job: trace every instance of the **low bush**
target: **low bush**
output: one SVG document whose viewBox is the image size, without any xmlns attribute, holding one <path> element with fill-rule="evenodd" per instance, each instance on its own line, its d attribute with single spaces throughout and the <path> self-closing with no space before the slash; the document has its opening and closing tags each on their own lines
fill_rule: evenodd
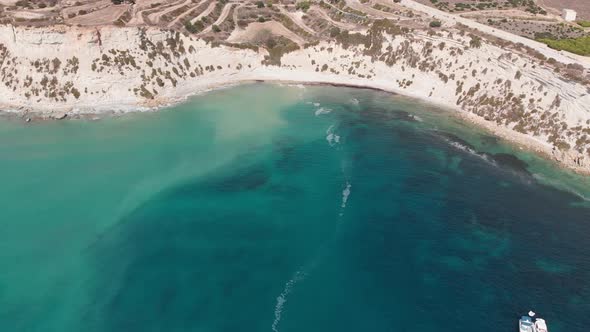
<svg viewBox="0 0 590 332">
<path fill-rule="evenodd" d="M 480 48 L 482 45 L 482 39 L 478 36 L 474 35 L 470 35 L 471 39 L 469 43 L 471 48 Z"/>
<path fill-rule="evenodd" d="M 297 10 L 301 10 L 305 12 L 309 9 L 311 5 L 310 1 L 306 1 L 308 0 L 304 1 L 301 1 L 296 4 L 296 8 Z"/>
<path fill-rule="evenodd" d="M 341 32 L 339 28 L 337 27 L 332 27 L 330 30 L 330 37 L 334 38 L 338 36 Z"/>
<path fill-rule="evenodd" d="M 557 50 L 562 50 L 584 56 L 590 56 L 590 36 L 579 37 L 581 38 L 557 39 L 549 39 L 547 38 L 539 39 L 537 40 L 546 44 L 550 47 Z"/>
<path fill-rule="evenodd" d="M 186 21 L 184 24 L 185 29 L 190 33 L 196 33 L 200 32 L 203 28 L 204 27 L 202 22 L 198 21 L 193 24 L 189 21 Z"/>
</svg>

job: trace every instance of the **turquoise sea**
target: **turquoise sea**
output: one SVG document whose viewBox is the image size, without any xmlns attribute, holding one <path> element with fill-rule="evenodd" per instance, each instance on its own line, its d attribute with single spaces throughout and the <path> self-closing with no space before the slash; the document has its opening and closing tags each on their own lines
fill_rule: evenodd
<svg viewBox="0 0 590 332">
<path fill-rule="evenodd" d="M 467 127 L 444 111 L 409 99 L 374 91 L 348 88 L 252 84 L 203 94 L 168 110 L 91 120 L 26 123 L 10 118 L 0 119 L 0 332 L 83 332 L 360 331 L 426 332 L 517 331 L 517 318 L 532 309 L 547 320 L 550 332 L 588 332 L 590 326 L 590 180 L 559 169 L 532 154 L 521 151 L 488 134 Z"/>
</svg>

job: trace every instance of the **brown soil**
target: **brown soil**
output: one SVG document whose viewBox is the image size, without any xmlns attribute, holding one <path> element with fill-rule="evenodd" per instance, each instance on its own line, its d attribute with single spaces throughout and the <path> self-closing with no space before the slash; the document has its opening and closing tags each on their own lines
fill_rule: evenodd
<svg viewBox="0 0 590 332">
<path fill-rule="evenodd" d="M 541 6 L 550 8 L 554 10 L 559 13 L 564 9 L 572 9 L 578 12 L 578 18 L 588 20 L 590 20 L 590 1 L 586 0 L 536 0 Z"/>
</svg>

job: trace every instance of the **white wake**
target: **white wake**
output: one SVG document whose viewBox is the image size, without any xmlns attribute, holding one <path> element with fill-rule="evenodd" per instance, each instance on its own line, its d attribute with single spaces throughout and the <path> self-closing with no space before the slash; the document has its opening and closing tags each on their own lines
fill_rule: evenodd
<svg viewBox="0 0 590 332">
<path fill-rule="evenodd" d="M 284 306 L 287 301 L 287 297 L 291 292 L 294 285 L 305 278 L 305 273 L 301 271 L 297 271 L 293 277 L 286 283 L 282 292 L 277 298 L 277 302 L 275 306 L 275 310 L 274 312 L 275 318 L 272 324 L 272 329 L 274 332 L 278 332 L 278 326 L 280 322 Z"/>
</svg>

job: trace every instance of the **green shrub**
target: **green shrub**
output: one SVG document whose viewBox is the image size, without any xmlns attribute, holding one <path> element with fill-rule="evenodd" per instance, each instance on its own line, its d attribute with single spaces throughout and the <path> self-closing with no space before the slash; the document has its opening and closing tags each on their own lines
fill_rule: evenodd
<svg viewBox="0 0 590 332">
<path fill-rule="evenodd" d="M 584 56 L 590 56 L 590 36 L 584 36 L 584 37 L 564 39 L 548 39 L 546 38 L 537 40 L 546 44 L 550 47 L 557 50 L 562 50 Z"/>
<path fill-rule="evenodd" d="M 191 22 L 190 21 L 186 21 L 184 25 L 186 30 L 191 33 L 197 33 L 202 30 L 203 26 L 204 25 L 200 22 L 195 22 L 195 24 L 191 24 Z"/>
<path fill-rule="evenodd" d="M 220 32 L 221 30 L 217 25 L 213 25 L 212 27 L 212 31 L 216 33 Z"/>
<path fill-rule="evenodd" d="M 305 0 L 306 1 L 301 1 L 296 4 L 296 8 L 297 10 L 301 10 L 305 12 L 309 9 L 311 4 L 310 3 L 309 1 Z"/>
<path fill-rule="evenodd" d="M 264 6 L 264 2 L 262 1 L 257 1 L 256 4 L 257 8 L 263 8 Z"/>
<path fill-rule="evenodd" d="M 338 36 L 341 32 L 339 28 L 337 27 L 332 27 L 330 30 L 330 37 L 334 38 Z"/>
<path fill-rule="evenodd" d="M 470 35 L 471 39 L 469 45 L 470 43 L 470 47 L 475 48 L 479 48 L 482 46 L 482 42 L 481 38 L 475 35 Z"/>
<path fill-rule="evenodd" d="M 269 38 L 266 42 L 265 44 L 267 48 L 267 49 L 271 49 L 275 47 L 277 44 L 276 40 L 272 38 Z"/>
<path fill-rule="evenodd" d="M 72 88 L 71 91 L 75 98 L 78 99 L 79 99 L 80 95 L 80 93 L 76 88 Z"/>
<path fill-rule="evenodd" d="M 590 27 L 590 21 L 586 21 L 585 20 L 581 21 L 578 21 L 577 24 L 585 28 L 586 28 Z"/>
<path fill-rule="evenodd" d="M 266 41 L 266 45 L 269 55 L 265 57 L 265 59 L 263 62 L 264 65 L 274 65 L 281 66 L 281 58 L 283 55 L 299 49 L 299 46 L 288 39 L 284 37 L 280 36 L 278 37 L 271 38 Z"/>
<path fill-rule="evenodd" d="M 440 21 L 434 20 L 436 21 L 431 21 L 429 25 L 430 27 L 434 28 L 438 28 L 442 26 L 442 23 Z"/>
</svg>

